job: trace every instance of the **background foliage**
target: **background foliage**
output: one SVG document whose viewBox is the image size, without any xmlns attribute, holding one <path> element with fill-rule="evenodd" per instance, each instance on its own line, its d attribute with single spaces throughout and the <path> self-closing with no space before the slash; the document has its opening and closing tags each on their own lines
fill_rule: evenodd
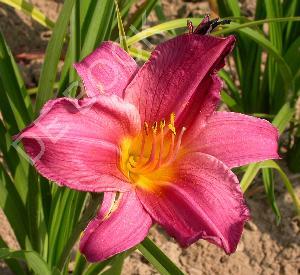
<svg viewBox="0 0 300 275">
<path fill-rule="evenodd" d="M 0 150 L 2 157 L 0 164 L 0 205 L 13 229 L 21 251 L 11 251 L 0 237 L 0 259 L 4 259 L 13 272 L 17 274 L 67 274 L 71 258 L 70 253 L 81 232 L 95 212 L 102 198 L 101 194 L 95 196 L 59 187 L 37 174 L 25 157 L 20 147 L 13 143 L 12 137 L 27 125 L 36 117 L 44 103 L 51 98 L 65 96 L 75 97 L 79 83 L 79 79 L 72 66 L 74 62 L 79 61 L 91 52 L 104 40 L 116 40 L 135 57 L 140 61 L 147 60 L 150 53 L 146 50 L 138 50 L 135 46 L 149 37 L 164 32 L 170 36 L 186 31 L 187 18 L 166 21 L 159 0 L 146 0 L 133 13 L 129 10 L 136 1 L 132 0 L 113 1 L 109 0 L 93 1 L 66 0 L 57 21 L 53 22 L 28 2 L 24 0 L 0 0 L 4 3 L 22 11 L 42 25 L 52 30 L 52 35 L 48 45 L 38 87 L 32 90 L 26 88 L 14 58 L 2 34 L 0 32 Z M 238 40 L 233 55 L 227 60 L 228 67 L 219 73 L 226 85 L 222 93 L 222 100 L 230 110 L 250 114 L 268 119 L 276 125 L 281 133 L 280 148 L 283 156 L 292 172 L 299 172 L 300 142 L 299 117 L 296 113 L 296 101 L 300 94 L 300 3 L 296 0 L 258 0 L 254 19 L 247 18 L 242 15 L 237 0 L 210 0 L 214 13 L 233 20 L 231 24 L 214 32 L 214 35 L 236 34 Z M 300 203 L 295 193 L 291 182 L 278 163 L 270 160 L 264 162 L 252 164 L 237 171 L 243 174 L 241 185 L 245 193 L 258 173 L 262 171 L 262 177 L 268 200 L 279 223 L 281 216 L 275 197 L 275 185 L 273 172 L 279 173 L 294 202 L 296 213 L 300 214 Z M 134 250 L 130 250 L 98 264 L 88 264 L 80 253 L 76 256 L 74 274 L 99 274 L 105 269 L 104 274 L 120 274 L 124 259 Z M 161 274 L 182 274 L 176 265 L 148 238 L 136 247 Z M 152 10 L 163 23 L 142 31 L 143 21 Z M 64 48 L 67 48 L 61 75 L 57 78 L 58 64 Z M 190 18 L 195 26 L 200 22 L 201 18 Z M 20 263 L 26 261 L 26 269 Z"/>
</svg>

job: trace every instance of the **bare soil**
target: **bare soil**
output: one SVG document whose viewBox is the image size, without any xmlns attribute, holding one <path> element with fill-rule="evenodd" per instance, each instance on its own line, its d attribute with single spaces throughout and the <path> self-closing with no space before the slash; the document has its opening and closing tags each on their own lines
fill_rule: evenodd
<svg viewBox="0 0 300 275">
<path fill-rule="evenodd" d="M 265 196 L 261 183 L 258 179 L 255 185 L 247 192 L 254 195 L 246 198 L 252 213 L 252 220 L 246 224 L 242 239 L 238 247 L 237 252 L 230 256 L 226 255 L 221 249 L 204 241 L 199 241 L 186 249 L 181 249 L 174 240 L 164 234 L 163 230 L 158 227 L 152 228 L 150 236 L 173 261 L 184 271 L 188 274 L 198 275 L 203 274 L 226 274 L 245 275 L 260 274 L 264 275 L 278 274 L 293 275 L 300 274 L 300 219 L 296 217 L 291 199 L 279 179 L 276 180 L 276 198 L 282 214 L 282 223 L 276 227 L 274 216 Z M 44 53 L 51 32 L 42 27 L 23 14 L 0 4 L 0 27 L 15 56 L 22 53 Z M 171 19 L 201 15 L 211 12 L 207 1 L 162 0 L 163 6 L 167 17 Z M 124 269 L 122 274 L 158 274 L 155 270 L 139 252 L 133 252 L 125 261 Z M 18 61 L 26 80 L 27 87 L 36 86 L 42 61 L 41 59 L 33 59 L 28 62 Z M 61 6 L 61 1 L 52 1 L 32 0 L 31 2 L 37 6 L 53 20 L 56 19 Z M 0 210 L 0 234 L 11 248 L 17 249 L 18 245 L 3 213 Z M 255 1 L 245 0 L 240 3 L 245 15 L 252 16 L 255 8 Z M 298 194 L 300 197 L 300 174 L 290 176 Z M 11 274 L 4 264 L 0 262 L 0 274 Z M 155 15 L 150 19 L 155 21 Z"/>
</svg>

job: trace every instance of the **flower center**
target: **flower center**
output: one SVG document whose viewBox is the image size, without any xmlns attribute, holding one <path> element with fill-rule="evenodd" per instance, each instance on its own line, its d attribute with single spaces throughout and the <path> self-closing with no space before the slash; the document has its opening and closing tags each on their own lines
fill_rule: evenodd
<svg viewBox="0 0 300 275">
<path fill-rule="evenodd" d="M 133 138 L 128 138 L 124 139 L 121 145 L 121 151 L 120 168 L 123 173 L 133 184 L 148 190 L 152 190 L 161 185 L 167 184 L 174 176 L 175 173 L 173 165 L 180 152 L 182 138 L 186 128 L 184 127 L 177 134 L 175 126 L 175 115 L 173 112 L 170 117 L 170 121 L 167 127 L 164 119 L 158 123 L 155 121 L 151 127 L 145 121 L 143 131 L 137 136 Z"/>
</svg>

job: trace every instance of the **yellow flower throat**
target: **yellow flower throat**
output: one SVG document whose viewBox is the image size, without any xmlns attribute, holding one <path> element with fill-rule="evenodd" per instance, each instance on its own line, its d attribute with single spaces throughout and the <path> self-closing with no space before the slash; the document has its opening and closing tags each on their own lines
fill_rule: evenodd
<svg viewBox="0 0 300 275">
<path fill-rule="evenodd" d="M 126 138 L 121 142 L 120 167 L 121 171 L 128 179 L 134 185 L 150 191 L 156 191 L 160 187 L 169 183 L 174 179 L 176 170 L 173 165 L 180 155 L 182 151 L 181 141 L 186 128 L 182 128 L 179 134 L 176 133 L 175 122 L 175 115 L 173 112 L 170 116 L 170 120 L 167 128 L 165 119 L 159 122 L 161 123 L 154 122 L 150 128 L 147 122 L 145 122 L 142 132 L 135 137 L 130 138 Z"/>
</svg>

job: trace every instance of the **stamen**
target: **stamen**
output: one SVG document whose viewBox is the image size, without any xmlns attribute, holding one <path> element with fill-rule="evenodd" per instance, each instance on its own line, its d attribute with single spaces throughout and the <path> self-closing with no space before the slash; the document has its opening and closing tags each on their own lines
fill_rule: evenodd
<svg viewBox="0 0 300 275">
<path fill-rule="evenodd" d="M 154 134 L 156 135 L 158 126 L 158 123 L 156 122 L 154 122 L 152 128 Z"/>
<path fill-rule="evenodd" d="M 161 164 L 163 151 L 164 141 L 164 128 L 166 124 L 165 120 L 162 120 L 160 123 L 160 130 L 161 128 L 160 137 L 160 148 L 158 160 L 157 165 L 156 165 L 155 169 L 159 168 Z"/>
<path fill-rule="evenodd" d="M 186 128 L 184 127 L 182 127 L 180 134 L 179 134 L 177 142 L 173 156 L 173 159 L 175 159 L 180 148 L 182 140 L 183 135 L 186 130 Z"/>
<path fill-rule="evenodd" d="M 174 148 L 175 138 L 175 136 L 172 132 L 171 137 L 171 142 L 169 151 L 166 158 L 165 157 L 164 163 L 169 163 L 172 157 Z"/>
<path fill-rule="evenodd" d="M 137 167 L 141 165 L 143 157 L 144 157 L 145 145 L 145 139 L 146 139 L 144 134 L 143 132 L 142 143 L 141 150 L 137 165 L 135 166 Z M 146 122 L 144 122 L 144 131 L 147 137 L 149 134 L 148 128 L 148 123 Z"/>
<path fill-rule="evenodd" d="M 183 135 L 186 130 L 186 129 L 184 126 L 181 130 L 180 134 L 179 134 L 175 148 L 174 150 L 174 139 L 172 139 L 172 141 L 170 149 L 168 156 L 165 161 L 164 164 L 165 165 L 167 165 L 175 159 L 178 153 L 180 148 Z M 173 138 L 173 135 L 172 136 Z"/>
<path fill-rule="evenodd" d="M 149 126 L 148 128 L 148 123 L 146 122 L 144 122 L 144 130 L 147 136 L 149 135 L 149 131 L 148 130 Z"/>
<path fill-rule="evenodd" d="M 170 122 L 168 126 L 170 130 L 171 130 L 174 135 L 176 135 L 175 120 L 175 113 L 171 113 L 170 118 Z"/>
<path fill-rule="evenodd" d="M 143 132 L 142 136 L 142 140 L 141 149 L 140 153 L 139 158 L 135 167 L 137 168 L 141 166 L 144 155 L 145 145 L 145 136 Z M 147 137 L 149 134 L 148 128 L 148 123 L 146 122 L 144 122 L 144 131 Z"/>
<path fill-rule="evenodd" d="M 194 27 L 191 21 L 189 20 L 187 20 L 187 27 L 190 35 L 191 34 L 192 34 L 194 30 Z"/>
<path fill-rule="evenodd" d="M 139 171 L 139 172 L 143 172 L 153 168 L 152 167 L 155 159 L 156 151 L 156 146 L 157 140 L 156 136 L 157 130 L 157 122 L 155 122 L 152 127 L 152 139 L 152 147 L 150 156 L 148 160 L 145 164 L 145 165 L 140 168 Z"/>
</svg>

